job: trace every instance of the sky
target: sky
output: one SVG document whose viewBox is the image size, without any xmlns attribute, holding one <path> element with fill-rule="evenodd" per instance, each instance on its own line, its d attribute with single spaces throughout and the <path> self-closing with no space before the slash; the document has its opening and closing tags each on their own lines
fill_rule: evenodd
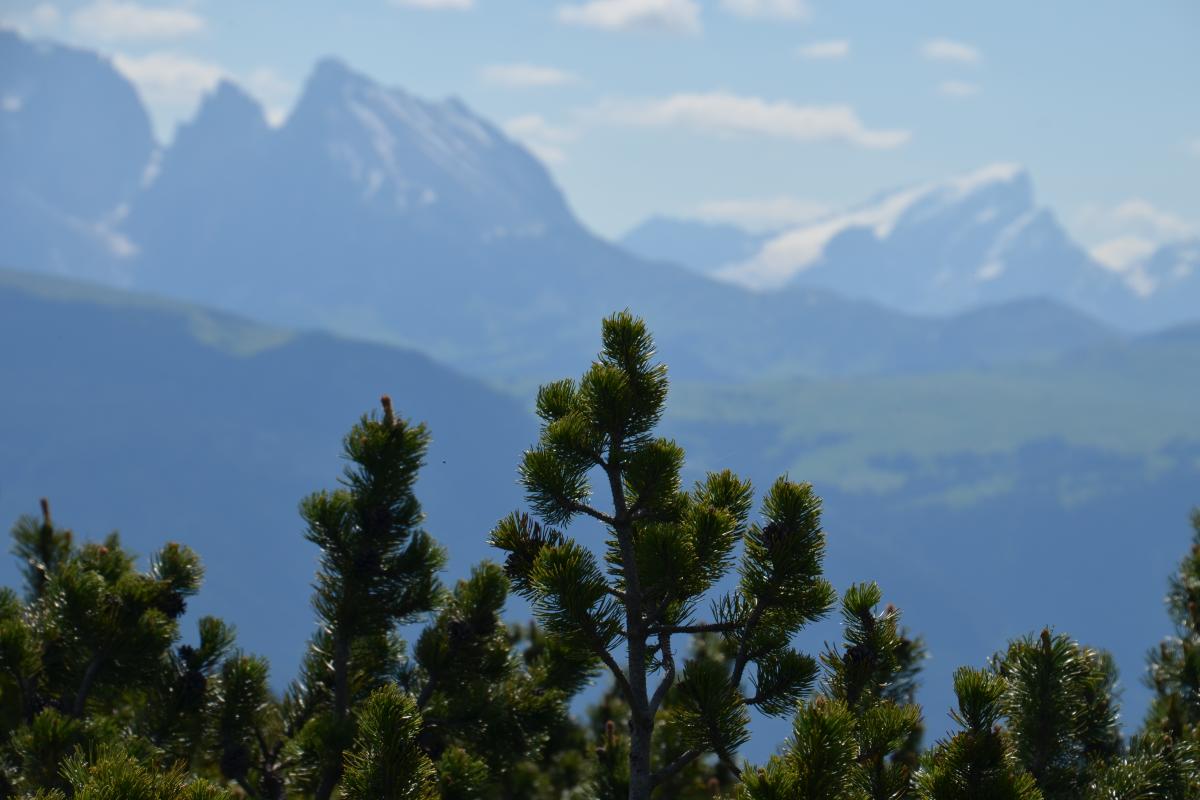
<svg viewBox="0 0 1200 800">
<path fill-rule="evenodd" d="M 1115 264 L 1164 242 L 1200 234 L 1200 4 L 1192 0 L 1055 0 L 876 2 L 817 0 L 230 0 L 39 2 L 0 0 L 0 22 L 26 33 L 100 50 L 138 86 L 164 143 L 222 77 L 233 79 L 262 101 L 275 123 L 282 121 L 317 59 L 332 55 L 381 82 L 427 97 L 457 96 L 539 154 L 585 224 L 612 238 L 654 214 L 702 218 L 764 229 L 799 222 L 897 187 L 935 180 L 1003 161 L 1028 167 L 1038 196 L 1094 254 Z"/>
</svg>

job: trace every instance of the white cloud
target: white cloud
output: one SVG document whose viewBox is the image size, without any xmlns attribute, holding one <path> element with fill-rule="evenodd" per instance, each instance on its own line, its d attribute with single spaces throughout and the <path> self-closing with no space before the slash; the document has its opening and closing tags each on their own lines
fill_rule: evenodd
<svg viewBox="0 0 1200 800">
<path fill-rule="evenodd" d="M 175 109 L 194 107 L 204 93 L 212 90 L 227 72 L 217 64 L 169 52 L 155 52 L 142 56 L 116 55 L 113 59 L 114 66 L 136 85 L 147 105 Z"/>
<path fill-rule="evenodd" d="M 958 99 L 964 99 L 976 95 L 979 91 L 978 85 L 964 81 L 954 80 L 948 80 L 942 82 L 938 87 L 939 93 L 947 97 Z"/>
<path fill-rule="evenodd" d="M 815 106 L 794 104 L 787 101 L 772 102 L 753 96 L 744 96 L 723 92 L 677 94 L 660 99 L 637 101 L 604 101 L 587 114 L 594 121 L 653 127 L 682 127 L 722 135 L 746 134 L 808 142 L 813 141 L 838 140 L 873 149 L 893 148 L 908 142 L 910 131 L 895 129 L 871 129 L 866 127 L 851 107 L 844 105 Z"/>
<path fill-rule="evenodd" d="M 524 63 L 486 65 L 481 71 L 481 77 L 486 83 L 507 88 L 533 88 L 562 86 L 578 82 L 578 77 L 572 73 L 557 68 Z"/>
<path fill-rule="evenodd" d="M 740 16 L 760 18 L 795 19 L 805 19 L 811 14 L 810 9 L 806 0 L 721 0 L 721 4 L 724 9 Z"/>
<path fill-rule="evenodd" d="M 9 26 L 24 35 L 29 36 L 47 33 L 57 27 L 62 18 L 62 14 L 56 5 L 48 2 L 43 2 L 23 13 L 14 15 L 0 14 L 0 26 Z"/>
<path fill-rule="evenodd" d="M 590 0 L 581 4 L 560 6 L 557 11 L 557 18 L 561 23 L 612 31 L 646 31 L 682 34 L 693 34 L 701 32 L 700 7 L 695 0 Z"/>
<path fill-rule="evenodd" d="M 1200 137 L 1196 137 L 1187 143 L 1187 151 L 1193 156 L 1200 158 Z"/>
<path fill-rule="evenodd" d="M 400 7 L 427 10 L 455 10 L 460 11 L 469 10 L 474 7 L 474 0 L 391 0 L 391 4 Z"/>
<path fill-rule="evenodd" d="M 120 0 L 96 0 L 74 12 L 71 16 L 72 27 L 78 33 L 107 41 L 161 39 L 174 39 L 196 34 L 207 28 L 204 18 L 189 10 L 182 8 L 152 7 Z"/>
<path fill-rule="evenodd" d="M 244 81 L 246 90 L 263 104 L 265 115 L 270 125 L 279 126 L 285 120 L 287 111 L 296 96 L 297 86 L 269 67 L 258 67 L 245 76 Z"/>
<path fill-rule="evenodd" d="M 507 120 L 503 126 L 506 133 L 523 144 L 541 160 L 548 164 L 560 164 L 566 161 L 567 156 L 562 146 L 575 138 L 574 133 L 568 129 L 553 125 L 539 114 L 526 114 Z"/>
<path fill-rule="evenodd" d="M 269 67 L 259 67 L 241 75 L 233 74 L 219 64 L 168 51 L 160 51 L 141 56 L 118 54 L 113 58 L 113 65 L 135 85 L 148 106 L 167 117 L 185 119 L 190 116 L 204 95 L 214 90 L 223 78 L 237 83 L 262 104 L 268 122 L 274 125 L 281 124 L 297 90 L 296 85 Z"/>
<path fill-rule="evenodd" d="M 1179 239 L 1197 233 L 1197 228 L 1177 215 L 1157 208 L 1142 198 L 1133 198 L 1122 203 L 1112 210 L 1112 218 L 1121 223 L 1142 226 L 1143 230 L 1161 240 Z"/>
<path fill-rule="evenodd" d="M 817 202 L 784 195 L 772 197 L 734 199 L 705 202 L 696 208 L 695 216 L 710 222 L 731 223 L 752 231 L 769 231 L 809 222 L 830 213 L 830 207 Z"/>
<path fill-rule="evenodd" d="M 851 44 L 846 40 L 829 40 L 812 42 L 797 48 L 797 54 L 803 58 L 813 60 L 838 60 L 846 58 L 849 54 Z"/>
<path fill-rule="evenodd" d="M 56 26 L 61 20 L 62 15 L 57 6 L 51 3 L 40 3 L 30 10 L 28 14 L 28 19 L 33 25 L 39 28 L 51 28 Z"/>
<path fill-rule="evenodd" d="M 1093 259 L 1114 272 L 1124 272 L 1131 269 L 1139 262 L 1153 253 L 1157 246 L 1155 242 L 1134 236 L 1122 236 L 1102 243 L 1092 248 L 1089 252 Z"/>
<path fill-rule="evenodd" d="M 962 42 L 943 38 L 927 40 L 921 47 L 921 54 L 926 58 L 931 60 L 973 64 L 981 61 L 981 53 L 976 47 Z"/>
</svg>

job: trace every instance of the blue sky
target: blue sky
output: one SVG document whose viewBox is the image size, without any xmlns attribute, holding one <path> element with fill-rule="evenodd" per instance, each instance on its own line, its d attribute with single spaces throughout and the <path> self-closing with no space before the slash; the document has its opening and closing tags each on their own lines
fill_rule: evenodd
<svg viewBox="0 0 1200 800">
<path fill-rule="evenodd" d="M 430 97 L 456 95 L 541 154 L 584 222 L 612 237 L 654 213 L 727 219 L 761 227 L 804 218 L 903 184 L 932 180 L 999 161 L 1023 163 L 1030 169 L 1039 196 L 1088 247 L 1167 241 L 1200 232 L 1200 3 L 1182 0 L 1137 3 L 1096 0 L 874 3 L 824 0 L 355 0 L 332 2 L 241 0 L 31 2 L 0 0 L 0 19 L 31 34 L 81 44 L 104 51 L 138 84 L 164 140 L 222 75 L 232 76 L 282 119 L 317 58 L 332 54 L 387 84 Z"/>
</svg>

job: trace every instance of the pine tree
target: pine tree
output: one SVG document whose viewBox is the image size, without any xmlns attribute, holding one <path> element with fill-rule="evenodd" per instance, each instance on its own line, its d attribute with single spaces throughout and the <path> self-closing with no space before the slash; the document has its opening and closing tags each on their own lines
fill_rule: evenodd
<svg viewBox="0 0 1200 800">
<path fill-rule="evenodd" d="M 1128 754 L 1121 758 L 1097 764 L 1096 775 L 1086 794 L 1087 800 L 1197 800 L 1200 796 L 1200 746 L 1190 741 L 1178 742 L 1163 734 L 1149 734 L 1131 738 Z"/>
<path fill-rule="evenodd" d="M 840 649 L 830 646 L 821 657 L 824 670 L 821 693 L 799 707 L 792 736 L 783 755 L 774 757 L 760 773 L 748 775 L 741 796 L 751 800 L 766 800 L 777 797 L 897 800 L 911 796 L 913 770 L 909 751 L 920 732 L 920 709 L 912 700 L 915 682 L 914 646 L 900 631 L 898 610 L 889 605 L 881 613 L 877 610 L 883 596 L 876 583 L 853 585 L 843 595 L 842 611 L 845 640 Z"/>
<path fill-rule="evenodd" d="M 959 707 L 950 715 L 964 729 L 947 740 L 941 741 L 925 757 L 917 780 L 918 796 L 924 800 L 1041 800 L 1042 796 L 1032 776 L 1025 771 L 1017 757 L 1010 738 L 999 723 L 1003 715 L 1004 679 L 990 672 L 963 667 L 956 671 L 953 681 Z"/>
<path fill-rule="evenodd" d="M 791 650 L 787 643 L 800 628 L 825 614 L 836 600 L 831 586 L 820 576 L 825 537 L 820 525 L 820 502 L 810 486 L 779 478 L 763 500 L 764 525 L 750 524 L 751 486 L 729 472 L 713 473 L 687 493 L 680 483 L 685 452 L 673 441 L 652 435 L 665 407 L 668 385 L 665 366 L 653 362 L 655 348 L 643 322 L 626 312 L 607 317 L 602 326 L 602 353 L 578 382 L 568 379 L 541 386 L 536 410 L 543 423 L 538 444 L 524 455 L 519 474 L 529 502 L 545 526 L 518 512 L 506 518 L 493 530 L 492 543 L 507 552 L 506 569 L 515 589 L 528 599 L 549 634 L 604 663 L 629 707 L 629 799 L 645 800 L 658 785 L 708 751 L 733 767 L 734 752 L 747 738 L 748 705 L 774 714 L 789 708 L 811 688 L 818 670 L 814 659 Z M 689 748 L 670 764 L 652 764 L 655 723 L 666 697 L 678 681 L 680 702 L 678 719 L 687 732 Z M 678 664 L 675 636 L 720 632 L 735 652 L 731 667 L 696 658 Z M 743 544 L 737 589 L 716 603 L 712 621 L 696 621 L 696 608 L 716 582 L 732 568 L 738 542 Z M 588 548 L 549 525 L 566 525 L 582 516 L 604 528 L 604 568 Z M 606 510 L 592 504 L 591 478 L 600 480 L 611 505 Z M 747 697 L 743 685 L 748 676 L 755 690 Z"/>
<path fill-rule="evenodd" d="M 75 800 L 121 800 L 235 800 L 234 795 L 212 782 L 190 776 L 179 765 L 169 766 L 147 763 L 134 757 L 119 746 L 109 745 L 101 748 L 93 758 L 83 751 L 78 751 L 65 761 L 62 768 L 65 789 L 42 791 L 33 796 L 34 800 L 65 800 L 69 797 Z"/>
<path fill-rule="evenodd" d="M 1162 641 L 1157 649 L 1150 652 L 1147 685 L 1155 692 L 1144 725 L 1147 732 L 1165 734 L 1177 741 L 1200 740 L 1200 507 L 1192 512 L 1191 523 L 1193 528 L 1191 549 L 1170 579 L 1166 601 L 1168 612 L 1175 629 L 1175 635 Z"/>
<path fill-rule="evenodd" d="M 25 565 L 26 603 L 9 590 L 0 591 L 0 699 L 4 725 L 0 794 L 66 792 L 79 798 L 102 791 L 109 780 L 129 780 L 130 791 L 159 792 L 165 767 L 204 769 L 212 676 L 232 645 L 233 631 L 218 620 L 206 617 L 198 620 L 199 638 L 195 645 L 178 644 L 187 599 L 198 590 L 204 571 L 193 551 L 172 542 L 153 555 L 148 572 L 134 570 L 135 559 L 113 533 L 101 542 L 76 546 L 70 532 L 53 526 L 47 501 L 42 500 L 42 519 L 22 518 L 14 528 L 15 553 Z M 178 774 L 177 786 L 193 785 Z"/>
<path fill-rule="evenodd" d="M 1146 682 L 1154 694 L 1140 736 L 1135 738 L 1129 758 L 1118 764 L 1098 782 L 1101 790 L 1115 784 L 1154 787 L 1158 793 L 1151 796 L 1174 800 L 1194 800 L 1200 797 L 1200 511 L 1198 507 L 1191 514 L 1192 541 L 1190 550 L 1169 580 L 1166 602 L 1169 616 L 1175 628 L 1175 635 L 1165 639 L 1148 656 L 1149 665 Z M 1115 797 L 1115 792 L 1096 796 Z"/>
<path fill-rule="evenodd" d="M 389 397 L 382 398 L 383 416 L 367 415 L 344 437 L 343 450 L 348 463 L 339 489 L 314 493 L 302 503 L 301 510 L 308 527 L 306 537 L 322 550 L 313 603 L 320 624 L 304 663 L 302 680 L 292 692 L 290 724 L 312 771 L 303 782 L 318 800 L 329 800 L 341 776 L 344 753 L 354 737 L 352 707 L 389 681 L 388 672 L 397 660 L 399 644 L 394 628 L 436 608 L 441 588 L 436 576 L 445 562 L 445 554 L 419 526 L 423 516 L 413 488 L 430 439 L 424 425 L 413 425 L 395 416 Z"/>
<path fill-rule="evenodd" d="M 541 772 L 549 753 L 560 748 L 550 735 L 567 727 L 567 703 L 593 672 L 594 660 L 549 641 L 526 653 L 502 620 L 509 580 L 498 566 L 484 562 L 447 592 L 436 579 L 445 555 L 420 527 L 420 506 L 412 490 L 429 436 L 424 428 L 398 419 L 385 396 L 382 416 L 364 416 L 344 439 L 348 466 L 340 491 L 312 495 L 302 506 L 310 538 L 322 549 L 313 605 L 322 624 L 301 667 L 301 675 L 279 703 L 270 698 L 265 661 L 239 655 L 226 661 L 216 681 L 214 744 L 221 774 L 253 799 L 278 800 L 286 796 L 322 797 L 351 792 L 420 797 L 432 791 L 445 800 L 461 797 L 512 798 L 560 797 L 580 771 Z M 420 764 L 409 787 L 387 759 L 411 751 L 412 764 Z M 432 617 L 410 649 L 396 628 L 421 616 Z M 405 730 L 387 731 L 390 719 Z"/>
<path fill-rule="evenodd" d="M 1080 645 L 1063 634 L 1053 635 L 1045 628 L 1038 637 L 1029 636 L 1011 642 L 1005 654 L 996 660 L 994 668 L 1006 683 L 1002 704 L 1017 757 L 1035 780 L 1046 800 L 1077 798 L 1093 780 L 1098 765 L 1117 756 L 1121 750 L 1114 690 L 1117 673 L 1110 655 Z"/>
<path fill-rule="evenodd" d="M 628 730 L 630 714 L 628 706 L 616 684 L 611 684 L 601 699 L 588 710 L 593 748 L 598 757 L 596 762 L 598 785 L 594 797 L 604 800 L 624 800 L 628 795 L 628 736 L 618 732 Z M 736 772 L 718 758 L 707 756 L 698 758 L 663 780 L 656 790 L 659 796 L 682 800 L 707 800 L 732 789 L 737 780 Z M 672 764 L 691 748 L 686 713 L 678 684 L 667 692 L 658 715 L 652 753 L 652 764 Z M 703 633 L 693 637 L 689 657 L 694 660 L 709 660 L 731 670 L 735 654 L 718 633 Z"/>
<path fill-rule="evenodd" d="M 428 757 L 418 744 L 422 721 L 413 698 L 393 685 L 378 688 L 368 699 L 359 714 L 358 731 L 355 742 L 347 757 L 343 793 L 346 800 L 438 800 L 437 773 Z"/>
</svg>

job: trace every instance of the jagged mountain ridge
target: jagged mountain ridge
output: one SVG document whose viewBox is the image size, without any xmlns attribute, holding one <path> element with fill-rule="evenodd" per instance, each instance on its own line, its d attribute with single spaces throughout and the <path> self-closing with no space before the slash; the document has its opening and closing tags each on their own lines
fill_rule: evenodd
<svg viewBox="0 0 1200 800">
<path fill-rule="evenodd" d="M 470 373 L 506 380 L 543 379 L 574 371 L 594 354 L 594 325 L 601 316 L 627 307 L 646 317 L 662 343 L 677 353 L 671 367 L 682 377 L 731 380 L 974 366 L 1051 355 L 1109 338 L 1107 327 L 1052 303 L 1024 301 L 951 319 L 920 318 L 810 287 L 763 293 L 703 278 L 679 266 L 641 260 L 593 235 L 576 221 L 560 191 L 537 159 L 456 100 L 429 102 L 377 84 L 336 60 L 319 63 L 282 127 L 268 127 L 258 104 L 232 83 L 222 84 L 168 146 L 149 161 L 137 188 L 121 205 L 121 212 L 87 221 L 102 238 L 74 260 L 37 255 L 69 238 L 53 224 L 20 232 L 0 244 L 0 263 L 22 268 L 72 274 L 200 303 L 290 327 L 331 329 L 341 333 L 412 346 Z M 8 37 L 0 45 L 74 56 L 72 49 Z M 93 59 L 114 80 L 123 81 L 106 61 Z M 41 79 L 50 80 L 55 72 L 35 65 Z M 1010 335 L 995 337 L 996 324 Z"/>
</svg>

